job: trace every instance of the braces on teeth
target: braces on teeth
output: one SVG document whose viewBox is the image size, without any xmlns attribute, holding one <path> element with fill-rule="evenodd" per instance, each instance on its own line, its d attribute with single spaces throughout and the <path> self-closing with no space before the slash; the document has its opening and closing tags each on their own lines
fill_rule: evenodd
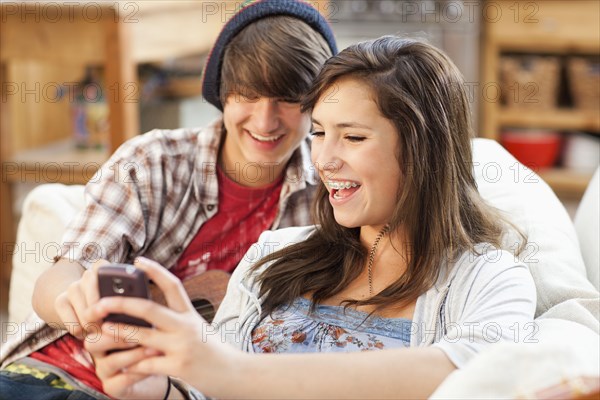
<svg viewBox="0 0 600 400">
<path fill-rule="evenodd" d="M 328 182 L 327 185 L 332 189 L 338 190 L 343 189 L 347 189 L 359 186 L 359 185 L 353 182 Z"/>
</svg>

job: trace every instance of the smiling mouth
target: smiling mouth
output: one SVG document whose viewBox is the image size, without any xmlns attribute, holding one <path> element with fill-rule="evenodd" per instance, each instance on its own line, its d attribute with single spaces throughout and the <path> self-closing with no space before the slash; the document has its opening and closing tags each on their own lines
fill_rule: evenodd
<svg viewBox="0 0 600 400">
<path fill-rule="evenodd" d="M 330 190 L 332 197 L 337 200 L 340 200 L 349 196 L 356 192 L 361 186 L 355 182 L 345 181 L 328 181 L 324 183 Z"/>
<path fill-rule="evenodd" d="M 257 135 L 253 133 L 250 131 L 246 130 L 247 133 L 255 140 L 262 143 L 272 143 L 277 141 L 281 139 L 284 135 L 267 136 L 263 136 Z"/>
</svg>

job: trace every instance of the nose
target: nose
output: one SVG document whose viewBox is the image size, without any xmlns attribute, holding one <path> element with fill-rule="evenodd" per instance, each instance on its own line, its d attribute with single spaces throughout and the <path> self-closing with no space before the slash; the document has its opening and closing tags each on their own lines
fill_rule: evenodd
<svg viewBox="0 0 600 400">
<path fill-rule="evenodd" d="M 326 138 L 313 140 L 311 147 L 311 157 L 316 169 L 318 170 L 321 175 L 327 178 L 334 178 L 336 174 L 340 171 L 343 165 L 342 159 L 339 155 L 340 153 L 336 143 L 333 139 Z"/>
<path fill-rule="evenodd" d="M 253 112 L 253 126 L 256 130 L 258 134 L 271 133 L 276 131 L 280 126 L 279 107 L 278 102 L 272 99 L 262 97 L 255 104 Z"/>
</svg>

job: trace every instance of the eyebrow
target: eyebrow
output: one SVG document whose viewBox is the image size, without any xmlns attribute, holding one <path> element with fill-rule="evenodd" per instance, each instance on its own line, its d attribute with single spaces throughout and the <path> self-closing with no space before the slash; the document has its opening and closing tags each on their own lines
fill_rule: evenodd
<svg viewBox="0 0 600 400">
<path fill-rule="evenodd" d="M 341 122 L 334 125 L 338 128 L 358 128 L 372 130 L 372 128 L 366 125 L 361 124 L 356 122 Z M 322 124 L 318 121 L 316 119 L 312 118 L 312 123 L 317 124 L 322 126 Z"/>
</svg>

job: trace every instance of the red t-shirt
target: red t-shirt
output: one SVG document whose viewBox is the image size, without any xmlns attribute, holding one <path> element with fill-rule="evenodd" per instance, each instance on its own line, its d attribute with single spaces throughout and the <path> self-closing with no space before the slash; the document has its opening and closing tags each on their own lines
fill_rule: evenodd
<svg viewBox="0 0 600 400">
<path fill-rule="evenodd" d="M 203 224 L 194 238 L 180 257 L 172 271 L 181 281 L 208 270 L 219 269 L 229 272 L 233 271 L 251 245 L 257 241 L 260 234 L 271 227 L 278 211 L 278 204 L 284 177 L 266 187 L 258 188 L 245 187 L 231 180 L 218 168 L 219 196 L 219 210 L 215 216 Z M 103 393 L 101 381 L 97 377 L 89 354 L 83 347 L 83 342 L 68 334 L 32 354 L 31 357 L 58 367 L 88 386 Z"/>
<path fill-rule="evenodd" d="M 251 245 L 257 241 L 261 233 L 271 227 L 278 210 L 278 204 L 284 177 L 266 187 L 258 188 L 245 187 L 233 181 L 218 168 L 219 198 L 219 210 L 215 216 L 203 224 L 194 238 L 180 257 L 172 272 L 182 280 L 199 274 L 208 270 L 219 269 L 229 272 L 233 271 Z"/>
<path fill-rule="evenodd" d="M 97 391 L 103 393 L 102 384 L 96 374 L 92 359 L 90 355 L 83 347 L 83 342 L 68 334 L 67 334 L 48 345 L 30 355 L 33 358 L 58 367 L 66 372 L 79 381 Z"/>
</svg>

